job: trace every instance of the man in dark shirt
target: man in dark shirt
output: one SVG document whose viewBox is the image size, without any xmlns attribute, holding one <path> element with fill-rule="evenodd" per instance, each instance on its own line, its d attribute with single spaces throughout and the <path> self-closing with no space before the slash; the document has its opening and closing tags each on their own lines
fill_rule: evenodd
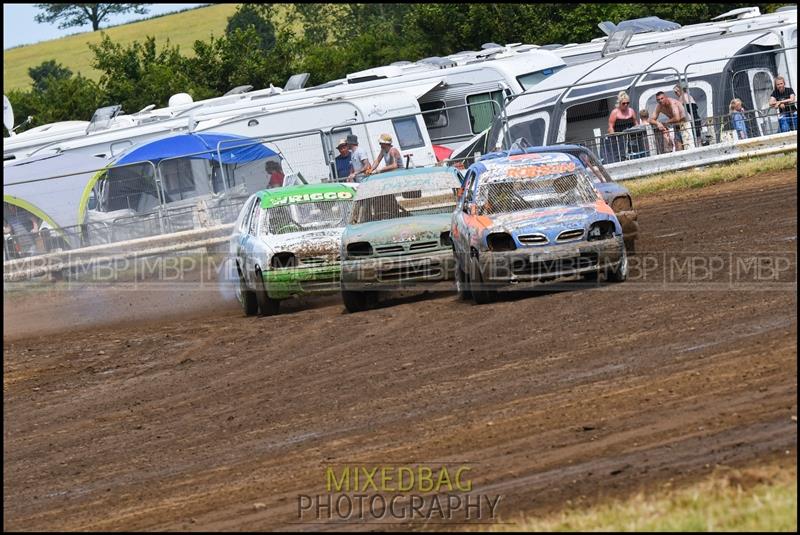
<svg viewBox="0 0 800 535">
<path fill-rule="evenodd" d="M 336 180 L 340 181 L 351 180 L 349 178 L 352 172 L 351 153 L 346 139 L 341 139 L 338 144 L 337 147 L 339 154 L 335 159 Z"/>
<path fill-rule="evenodd" d="M 777 109 L 779 112 L 779 124 L 781 132 L 785 132 L 797 129 L 797 113 L 795 93 L 793 89 L 785 85 L 785 79 L 780 75 L 775 78 L 775 89 L 772 93 L 769 102 L 770 107 Z"/>
</svg>

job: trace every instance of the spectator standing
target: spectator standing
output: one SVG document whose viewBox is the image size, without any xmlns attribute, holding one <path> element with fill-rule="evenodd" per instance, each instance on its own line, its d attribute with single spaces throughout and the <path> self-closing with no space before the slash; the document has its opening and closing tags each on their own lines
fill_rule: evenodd
<svg viewBox="0 0 800 535">
<path fill-rule="evenodd" d="M 638 118 L 635 112 L 630 105 L 630 97 L 624 90 L 618 93 L 616 106 L 609 115 L 607 132 L 612 135 L 610 145 L 613 152 L 613 158 L 609 161 L 620 161 L 626 158 L 627 135 L 621 134 L 625 131 L 639 124 Z"/>
<path fill-rule="evenodd" d="M 391 134 L 385 133 L 380 136 L 378 141 L 381 149 L 377 157 L 371 166 L 370 174 L 385 172 L 401 168 L 401 164 L 402 156 L 398 149 L 392 146 L 393 141 Z M 378 170 L 378 166 L 383 158 L 384 163 L 384 167 Z"/>
<path fill-rule="evenodd" d="M 682 104 L 678 100 L 667 97 L 663 91 L 659 91 L 656 95 L 657 105 L 653 113 L 653 117 L 648 120 L 649 124 L 656 126 L 663 133 L 668 127 L 672 127 L 674 132 L 675 146 L 675 150 L 679 151 L 683 149 L 683 145 L 684 141 L 681 133 L 681 129 L 685 122 L 685 112 Z M 662 114 L 667 117 L 667 121 L 661 123 L 656 119 Z"/>
<path fill-rule="evenodd" d="M 369 174 L 370 164 L 367 156 L 362 149 L 359 148 L 357 135 L 349 134 L 346 139 L 350 149 L 352 170 L 351 179 L 356 182 L 362 176 Z"/>
<path fill-rule="evenodd" d="M 346 139 L 341 139 L 337 145 L 337 150 L 339 151 L 339 155 L 335 159 L 335 170 L 336 174 L 335 178 L 339 181 L 352 181 L 351 177 L 353 168 L 352 166 L 350 149 Z"/>
<path fill-rule="evenodd" d="M 747 127 L 746 129 L 745 112 L 741 99 L 735 98 L 731 100 L 730 105 L 729 105 L 732 124 L 734 129 L 737 133 L 738 139 L 744 139 L 748 138 Z"/>
<path fill-rule="evenodd" d="M 666 127 L 662 128 L 656 129 L 656 133 L 652 136 L 656 147 L 657 154 L 661 154 L 672 151 L 672 140 L 668 130 Z M 643 124 L 651 124 L 649 117 L 649 113 L 646 109 L 642 109 L 639 113 L 640 119 Z"/>
<path fill-rule="evenodd" d="M 796 97 L 793 89 L 785 85 L 785 80 L 783 76 L 777 76 L 774 81 L 775 88 L 770 97 L 769 102 L 769 106 L 779 111 L 779 126 L 781 132 L 787 132 L 797 129 L 797 118 Z"/>
<path fill-rule="evenodd" d="M 265 165 L 268 180 L 267 183 L 267 188 L 282 187 L 285 177 L 281 164 L 278 161 L 268 160 Z"/>
<path fill-rule="evenodd" d="M 695 145 L 699 144 L 702 139 L 702 124 L 699 113 L 699 109 L 694 98 L 690 94 L 687 86 L 681 87 L 680 85 L 676 85 L 673 89 L 678 100 L 683 103 L 687 116 L 687 121 L 689 118 L 692 122 L 694 127 Z"/>
</svg>

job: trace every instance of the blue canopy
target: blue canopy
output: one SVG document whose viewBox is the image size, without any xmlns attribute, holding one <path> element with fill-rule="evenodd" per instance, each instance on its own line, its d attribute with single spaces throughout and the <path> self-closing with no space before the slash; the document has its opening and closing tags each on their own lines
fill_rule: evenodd
<svg viewBox="0 0 800 535">
<path fill-rule="evenodd" d="M 185 157 L 196 159 L 205 159 L 212 160 L 225 164 L 246 163 L 276 156 L 276 152 L 267 148 L 262 144 L 237 135 L 213 133 L 190 133 L 169 136 L 136 146 L 123 153 L 115 162 L 115 166 L 147 161 L 157 163 L 163 159 Z M 218 145 L 220 150 L 217 152 Z"/>
</svg>

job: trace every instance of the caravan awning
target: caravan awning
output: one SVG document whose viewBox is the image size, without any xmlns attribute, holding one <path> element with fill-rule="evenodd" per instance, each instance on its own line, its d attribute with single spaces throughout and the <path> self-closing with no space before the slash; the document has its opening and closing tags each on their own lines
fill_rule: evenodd
<svg viewBox="0 0 800 535">
<path fill-rule="evenodd" d="M 60 227 L 66 227 L 78 224 L 76 216 L 83 191 L 93 176 L 108 165 L 107 159 L 80 153 L 71 153 L 39 155 L 6 164 L 3 173 L 4 201 L 27 209 L 43 219 L 51 219 L 50 223 Z M 30 205 L 36 209 L 31 211 Z"/>
<path fill-rule="evenodd" d="M 169 136 L 139 145 L 128 150 L 120 156 L 114 166 L 125 165 L 136 162 L 149 162 L 156 163 L 164 159 L 185 157 L 195 159 L 205 159 L 217 161 L 227 164 L 251 162 L 275 156 L 278 154 L 257 141 L 242 137 L 228 134 L 206 133 L 190 133 Z"/>
</svg>

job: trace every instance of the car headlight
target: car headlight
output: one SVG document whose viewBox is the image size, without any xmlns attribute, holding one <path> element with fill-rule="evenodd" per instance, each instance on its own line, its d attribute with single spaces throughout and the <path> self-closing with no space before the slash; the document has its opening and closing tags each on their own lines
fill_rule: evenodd
<svg viewBox="0 0 800 535">
<path fill-rule="evenodd" d="M 359 257 L 364 257 L 369 256 L 373 254 L 373 249 L 370 243 L 365 241 L 359 242 L 354 242 L 347 244 L 346 249 L 346 258 Z"/>
<path fill-rule="evenodd" d="M 511 251 L 516 249 L 516 245 L 511 235 L 505 232 L 495 232 L 489 234 L 487 237 L 487 245 L 489 250 L 494 252 L 507 251 Z"/>
<path fill-rule="evenodd" d="M 607 239 L 613 237 L 615 230 L 615 224 L 611 221 L 600 221 L 592 223 L 590 227 L 588 234 L 587 240 L 590 241 Z"/>
<path fill-rule="evenodd" d="M 445 231 L 440 234 L 440 242 L 442 246 L 448 247 L 452 246 L 452 242 L 451 235 L 450 231 Z"/>
</svg>

